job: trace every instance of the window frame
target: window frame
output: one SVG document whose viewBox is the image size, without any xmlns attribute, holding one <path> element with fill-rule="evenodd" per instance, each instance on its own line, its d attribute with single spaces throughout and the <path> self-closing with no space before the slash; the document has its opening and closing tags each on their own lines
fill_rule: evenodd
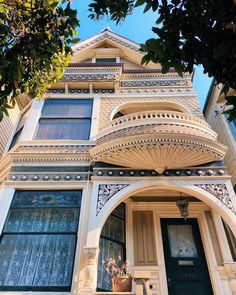
<svg viewBox="0 0 236 295">
<path fill-rule="evenodd" d="M 84 140 L 90 140 L 91 135 L 91 131 L 93 114 L 94 98 L 88 97 L 90 98 L 84 98 L 86 97 L 81 98 L 77 98 L 67 97 L 66 98 L 62 97 L 51 97 L 48 99 L 44 100 L 44 102 L 41 110 L 41 114 L 37 124 L 37 127 L 33 136 L 34 140 L 39 140 L 45 141 L 43 140 L 49 141 L 53 140 L 54 141 L 71 140 L 75 141 L 79 140 L 83 141 Z M 89 122 L 89 127 L 88 129 L 89 131 L 87 136 L 86 139 L 69 139 L 65 138 L 59 139 L 43 139 L 37 138 L 41 120 L 69 120 L 74 120 L 78 122 L 84 120 L 88 120 Z M 43 110 L 47 102 L 48 101 L 52 100 L 51 101 L 59 100 L 63 101 L 69 100 L 73 101 L 84 100 L 91 101 L 91 111 L 90 116 L 79 117 L 67 116 L 57 116 L 59 115 L 53 116 L 43 115 Z"/>
<path fill-rule="evenodd" d="M 24 190 L 16 189 L 13 195 L 4 223 L 2 230 L 0 234 L 0 245 L 5 234 L 6 235 L 10 235 L 14 236 L 19 235 L 38 235 L 36 236 L 45 235 L 51 236 L 54 235 L 70 235 L 75 237 L 74 248 L 74 252 L 72 256 L 72 262 L 71 273 L 70 286 L 0 286 L 0 292 L 8 291 L 15 292 L 29 292 L 27 291 L 34 292 L 72 292 L 74 274 L 75 268 L 75 262 L 76 256 L 78 249 L 78 232 L 80 227 L 83 197 L 83 188 L 73 189 L 66 189 L 58 190 L 51 188 L 46 190 L 40 189 L 42 190 L 22 189 Z M 10 215 L 12 209 L 15 210 L 20 210 L 25 211 L 23 210 L 40 209 L 50 209 L 52 208 L 64 210 L 63 209 L 78 209 L 78 217 L 75 231 L 70 231 L 65 232 L 61 231 L 41 232 L 16 232 L 4 231 Z M 24 206 L 16 208 L 12 207 L 14 200 L 15 194 L 20 191 L 21 192 L 53 192 L 67 192 L 71 191 L 78 192 L 78 198 L 80 198 L 80 205 L 66 206 L 62 207 L 56 206 L 40 206 L 30 207 Z"/>
</svg>

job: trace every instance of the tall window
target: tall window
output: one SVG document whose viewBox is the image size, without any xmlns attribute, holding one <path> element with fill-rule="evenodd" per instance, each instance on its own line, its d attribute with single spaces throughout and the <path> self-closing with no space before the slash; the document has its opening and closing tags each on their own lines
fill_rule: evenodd
<svg viewBox="0 0 236 295">
<path fill-rule="evenodd" d="M 110 215 L 105 223 L 101 233 L 99 246 L 100 252 L 99 251 L 98 270 L 98 278 L 97 289 L 101 291 L 111 291 L 111 283 L 109 274 L 106 271 L 103 266 L 103 261 L 107 261 L 111 258 L 117 260 L 125 261 L 126 256 L 125 249 L 125 206 L 122 202 Z"/>
<path fill-rule="evenodd" d="M 79 219 L 81 200 L 81 191 L 16 191 L 10 209 L 0 240 L 0 290 L 25 291 L 29 290 L 36 291 L 70 291 L 71 285 L 74 259 L 76 244 L 77 230 Z"/>
<path fill-rule="evenodd" d="M 57 140 L 61 139 L 70 140 L 88 140 L 90 135 L 90 131 L 92 110 L 92 106 L 93 102 L 92 99 L 50 99 L 46 100 L 42 111 L 42 115 L 39 122 L 38 130 L 36 135 L 36 139 L 53 139 Z"/>
</svg>

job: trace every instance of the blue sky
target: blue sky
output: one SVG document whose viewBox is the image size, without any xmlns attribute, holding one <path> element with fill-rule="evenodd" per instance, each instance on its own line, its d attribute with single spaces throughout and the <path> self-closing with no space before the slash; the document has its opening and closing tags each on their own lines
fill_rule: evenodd
<svg viewBox="0 0 236 295">
<path fill-rule="evenodd" d="M 132 15 L 128 16 L 125 21 L 121 24 L 117 25 L 113 22 L 106 18 L 102 20 L 98 21 L 93 21 L 88 18 L 89 13 L 88 11 L 88 4 L 92 2 L 89 0 L 75 0 L 71 2 L 73 8 L 77 9 L 80 22 L 80 27 L 78 30 L 78 37 L 82 40 L 86 39 L 98 33 L 102 30 L 107 26 L 109 26 L 113 32 L 121 35 L 135 42 L 139 43 L 143 43 L 147 38 L 155 37 L 154 33 L 152 33 L 151 28 L 154 24 L 157 17 L 154 13 L 150 12 L 143 14 L 143 8 L 141 7 L 135 9 Z M 204 75 L 201 67 L 196 67 L 195 72 L 193 83 L 198 96 L 199 101 L 202 109 L 208 92 L 211 80 L 207 75 Z"/>
</svg>

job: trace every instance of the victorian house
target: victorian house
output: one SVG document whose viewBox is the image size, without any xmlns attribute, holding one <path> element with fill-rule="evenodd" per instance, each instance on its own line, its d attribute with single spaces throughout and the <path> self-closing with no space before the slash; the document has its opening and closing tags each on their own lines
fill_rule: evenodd
<svg viewBox="0 0 236 295">
<path fill-rule="evenodd" d="M 109 260 L 128 261 L 128 271 L 133 277 L 132 294 L 168 295 L 236 295 L 236 251 L 234 237 L 236 233 L 236 199 L 228 172 L 223 161 L 228 148 L 217 140 L 217 135 L 203 117 L 192 85 L 191 76 L 186 74 L 181 78 L 173 69 L 164 75 L 157 64 L 140 65 L 142 55 L 137 44 L 108 30 L 73 46 L 74 55 L 60 82 L 49 89 L 42 100 L 34 100 L 23 112 L 0 163 L 0 294 L 22 295 L 29 291 L 33 294 L 79 294 L 83 295 L 104 294 L 112 291 L 110 277 L 103 265 Z"/>
</svg>

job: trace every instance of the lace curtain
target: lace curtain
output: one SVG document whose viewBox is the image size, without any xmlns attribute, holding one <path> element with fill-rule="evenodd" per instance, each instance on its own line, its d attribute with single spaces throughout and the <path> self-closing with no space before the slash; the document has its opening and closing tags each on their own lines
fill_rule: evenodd
<svg viewBox="0 0 236 295">
<path fill-rule="evenodd" d="M 0 245 L 0 290 L 18 290 L 69 291 L 72 279 L 73 265 L 76 246 L 77 232 L 81 200 L 81 191 L 16 191 L 2 235 Z"/>
<path fill-rule="evenodd" d="M 190 258 L 197 257 L 197 251 L 195 243 L 192 232 L 192 226 L 190 225 L 168 225 L 167 227 L 169 240 L 171 256 L 175 258 Z"/>
<path fill-rule="evenodd" d="M 101 233 L 100 241 L 99 246 L 100 252 L 99 250 L 98 269 L 98 277 L 97 286 L 98 290 L 110 291 L 112 290 L 111 285 L 111 279 L 109 275 L 106 271 L 103 266 L 103 261 L 107 261 L 111 258 L 117 261 L 125 262 L 125 223 L 124 204 L 120 204 L 112 213 L 108 218 L 105 223 Z"/>
</svg>

